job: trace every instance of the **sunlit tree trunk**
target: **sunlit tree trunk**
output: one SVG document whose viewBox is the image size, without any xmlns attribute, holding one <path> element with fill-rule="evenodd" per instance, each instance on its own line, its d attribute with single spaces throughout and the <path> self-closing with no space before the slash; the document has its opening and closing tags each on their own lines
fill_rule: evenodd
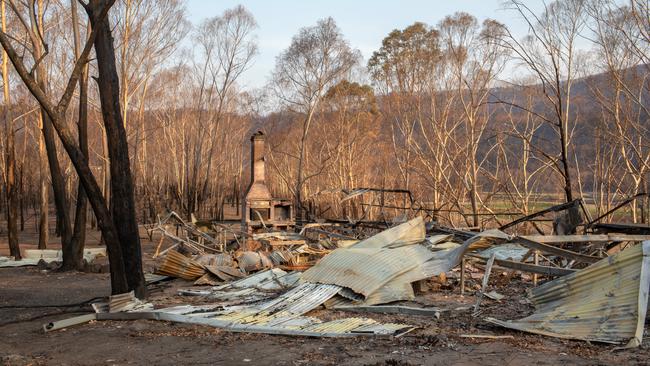
<svg viewBox="0 0 650 366">
<path fill-rule="evenodd" d="M 6 52 L 3 51 L 2 60 L 3 93 L 5 106 L 4 114 L 5 130 L 6 137 L 5 142 L 6 185 L 8 242 L 11 256 L 18 260 L 22 259 L 21 258 L 17 228 L 18 206 L 18 188 L 16 185 L 16 167 L 15 144 L 15 138 L 13 118 L 11 111 L 11 104 L 9 88 L 8 59 Z M 1 9 L 1 18 L 2 31 L 6 33 L 6 15 L 5 2 L 2 0 Z"/>
</svg>

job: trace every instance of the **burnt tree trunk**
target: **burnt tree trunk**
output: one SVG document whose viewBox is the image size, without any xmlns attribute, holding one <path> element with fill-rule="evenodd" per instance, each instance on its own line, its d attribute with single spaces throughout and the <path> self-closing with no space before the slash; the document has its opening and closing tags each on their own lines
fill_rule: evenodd
<svg viewBox="0 0 650 366">
<path fill-rule="evenodd" d="M 43 129 L 42 129 L 49 166 L 55 204 L 57 220 L 57 229 L 61 237 L 62 250 L 64 253 L 69 250 L 70 240 L 72 235 L 68 205 L 66 201 L 65 183 L 57 157 L 57 151 L 54 136 L 54 129 L 50 118 L 45 111 L 42 111 L 43 117 Z M 41 87 L 45 90 L 44 86 Z"/>
<path fill-rule="evenodd" d="M 38 249 L 47 249 L 49 238 L 49 214 L 48 210 L 49 198 L 49 183 L 47 177 L 48 172 L 47 155 L 45 151 L 45 146 L 43 140 L 42 132 L 39 140 L 39 234 Z M 42 128 L 43 119 L 39 117 L 39 128 Z"/>
<path fill-rule="evenodd" d="M 42 122 L 42 130 L 50 173 L 56 211 L 56 231 L 61 237 L 62 252 L 66 252 L 69 247 L 70 241 L 72 234 L 68 205 L 66 201 L 65 181 L 58 160 L 56 143 L 54 135 L 54 128 L 51 120 L 44 108 L 41 108 Z M 36 68 L 36 79 L 41 90 L 48 90 L 48 78 L 46 68 L 42 61 Z M 43 33 L 42 24 L 37 21 L 38 18 L 42 21 L 43 4 L 39 0 L 39 16 L 37 17 L 35 12 L 30 12 L 30 16 L 34 30 Z M 44 54 L 44 46 L 36 41 L 33 45 L 34 49 L 34 57 L 39 60 Z"/>
<path fill-rule="evenodd" d="M 7 170 L 6 177 L 7 217 L 8 240 L 9 244 L 10 254 L 17 260 L 21 259 L 18 237 L 17 227 L 18 209 L 19 205 L 18 198 L 18 188 L 16 184 L 16 166 L 14 140 L 14 126 L 8 104 L 5 108 L 5 124 L 7 137 L 6 140 L 6 166 Z"/>
<path fill-rule="evenodd" d="M 108 144 L 110 164 L 111 188 L 111 212 L 113 220 L 121 246 L 126 278 L 130 289 L 134 290 L 137 297 L 141 298 L 145 297 L 145 283 L 141 260 L 141 248 L 138 227 L 136 219 L 135 204 L 133 188 L 133 179 L 131 174 L 127 138 L 122 118 L 119 97 L 119 83 L 115 60 L 115 54 L 112 35 L 108 18 L 103 19 L 98 24 L 95 20 L 99 17 L 95 14 L 89 14 L 92 22 L 92 27 L 98 32 L 94 42 L 98 67 L 98 81 L 102 113 Z M 99 0 L 92 0 L 87 9 L 92 13 L 99 11 L 103 2 Z"/>
<path fill-rule="evenodd" d="M 67 87 L 59 102 L 55 104 L 51 101 L 47 93 L 42 89 L 22 61 L 21 57 L 11 43 L 10 39 L 4 32 L 0 32 L 0 42 L 7 53 L 18 74 L 32 94 L 47 113 L 79 177 L 96 217 L 107 247 L 111 273 L 111 289 L 113 294 L 123 293 L 132 290 L 127 282 L 120 240 L 118 233 L 99 186 L 89 166 L 88 160 L 75 141 L 75 136 L 67 124 L 65 113 L 74 90 L 72 86 L 76 84 L 82 71 L 82 66 L 86 61 L 97 33 L 93 30 L 90 37 L 91 41 L 85 45 L 80 59 L 76 62 Z M 92 20 L 98 24 L 106 15 L 115 0 L 96 0 L 93 7 L 82 2 L 83 6 L 88 10 L 89 14 L 98 13 L 97 17 Z"/>
<path fill-rule="evenodd" d="M 5 143 L 6 185 L 6 192 L 8 241 L 10 253 L 16 260 L 21 260 L 21 256 L 17 230 L 18 204 L 18 192 L 16 184 L 16 168 L 15 145 L 15 138 L 13 118 L 11 111 L 11 107 L 9 87 L 8 57 L 5 51 L 2 55 L 2 72 L 4 104 L 5 102 L 4 118 L 6 139 Z M 1 7 L 1 20 L 2 32 L 6 32 L 5 4 L 3 0 Z"/>
<path fill-rule="evenodd" d="M 67 257 L 65 252 L 63 259 L 63 268 L 83 269 L 83 251 L 85 243 L 86 233 L 87 198 L 81 182 L 78 183 L 74 228 Z M 88 146 L 88 108 L 87 104 L 88 100 L 88 65 L 86 65 L 79 80 L 79 94 L 78 129 L 79 147 L 83 154 L 89 159 Z M 79 59 L 80 53 L 80 38 L 78 26 L 77 11 L 76 0 L 71 0 L 72 19 L 74 38 L 75 57 Z"/>
</svg>

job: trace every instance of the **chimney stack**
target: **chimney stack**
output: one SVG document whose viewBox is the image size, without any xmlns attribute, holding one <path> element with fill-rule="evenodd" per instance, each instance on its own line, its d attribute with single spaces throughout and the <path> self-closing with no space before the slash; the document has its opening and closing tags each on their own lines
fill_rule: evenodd
<svg viewBox="0 0 650 366">
<path fill-rule="evenodd" d="M 251 136 L 251 184 L 258 182 L 263 184 L 265 180 L 265 172 L 264 151 L 264 147 L 265 139 L 264 134 L 260 131 L 259 131 Z"/>
<path fill-rule="evenodd" d="M 242 204 L 242 231 L 251 234 L 258 229 L 272 227 L 276 230 L 285 230 L 290 226 L 295 225 L 291 200 L 273 198 L 266 184 L 265 169 L 265 136 L 260 130 L 251 136 L 251 156 L 250 160 L 251 168 L 251 178 L 250 183 Z"/>
<path fill-rule="evenodd" d="M 265 136 L 260 130 L 258 132 L 252 135 L 250 140 L 251 142 L 251 178 L 245 199 L 249 201 L 251 200 L 260 201 L 270 201 L 272 198 L 270 192 L 265 183 L 265 165 L 264 150 Z"/>
</svg>

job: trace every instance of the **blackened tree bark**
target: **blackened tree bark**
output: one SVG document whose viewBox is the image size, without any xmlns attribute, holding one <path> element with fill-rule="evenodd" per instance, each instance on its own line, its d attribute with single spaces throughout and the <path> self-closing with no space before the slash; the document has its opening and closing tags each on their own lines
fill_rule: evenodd
<svg viewBox="0 0 650 366">
<path fill-rule="evenodd" d="M 125 269 L 119 235 L 105 201 L 100 188 L 88 164 L 88 160 L 77 144 L 73 133 L 66 123 L 65 115 L 71 99 L 96 37 L 97 33 L 93 28 L 80 56 L 76 62 L 67 84 L 65 90 L 58 103 L 54 102 L 45 90 L 41 89 L 37 81 L 26 67 L 21 57 L 14 48 L 8 35 L 4 32 L 0 32 L 0 43 L 6 52 L 20 78 L 51 119 L 53 125 L 79 177 L 94 212 L 108 251 L 111 274 L 111 286 L 113 294 L 124 293 L 136 288 L 130 288 L 126 278 Z M 115 0 L 107 0 L 103 1 L 95 1 L 95 7 L 82 3 L 90 14 L 97 14 L 97 18 L 92 21 L 98 24 L 100 19 L 104 18 Z M 143 291 L 138 291 L 139 296 L 143 296 Z"/>
<path fill-rule="evenodd" d="M 75 219 L 73 233 L 68 251 L 63 253 L 63 269 L 83 269 L 83 251 L 85 243 L 86 225 L 87 199 L 82 183 L 79 181 L 77 192 L 77 200 L 75 212 Z M 88 150 L 88 128 L 87 124 L 88 116 L 88 65 L 85 65 L 79 80 L 78 131 L 79 147 L 88 160 L 89 157 Z M 78 21 L 77 4 L 77 0 L 71 0 L 71 16 L 73 27 L 75 58 L 79 59 L 81 51 L 80 37 Z"/>
<path fill-rule="evenodd" d="M 45 111 L 42 111 L 43 124 L 42 129 L 49 167 L 57 217 L 56 225 L 58 234 L 61 235 L 61 241 L 63 252 L 69 246 L 71 237 L 71 226 L 68 205 L 66 201 L 65 182 L 60 166 L 57 155 L 57 151 L 54 134 L 54 129 L 50 118 Z M 41 79 L 40 85 L 43 90 L 47 89 L 46 83 Z M 45 73 L 44 67 L 42 72 L 37 72 L 37 76 Z"/>
<path fill-rule="evenodd" d="M 126 277 L 130 289 L 134 290 L 137 296 L 141 298 L 145 296 L 145 282 L 142 268 L 140 239 L 136 217 L 133 183 L 130 167 L 127 138 L 121 114 L 119 84 L 112 33 L 110 27 L 109 18 L 100 18 L 97 13 L 101 10 L 104 0 L 91 0 L 86 9 L 91 20 L 91 26 L 98 32 L 94 42 L 98 68 L 98 81 L 101 106 L 108 146 L 110 164 L 111 186 L 111 212 L 121 245 Z"/>
</svg>

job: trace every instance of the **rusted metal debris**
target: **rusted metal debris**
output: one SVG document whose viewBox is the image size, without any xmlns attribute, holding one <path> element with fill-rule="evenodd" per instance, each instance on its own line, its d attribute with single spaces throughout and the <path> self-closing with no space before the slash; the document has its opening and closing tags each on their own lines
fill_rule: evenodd
<svg viewBox="0 0 650 366">
<path fill-rule="evenodd" d="M 631 247 L 616 255 L 606 258 L 587 268 L 577 272 L 544 284 L 531 290 L 530 298 L 536 307 L 536 312 L 525 318 L 509 322 L 487 317 L 486 321 L 508 328 L 555 337 L 610 343 L 627 343 L 626 347 L 638 347 L 642 341 L 648 301 L 648 292 L 650 288 L 650 240 L 640 245 Z"/>
<path fill-rule="evenodd" d="M 203 296 L 208 305 L 184 305 L 153 310 L 136 303 L 129 294 L 118 295 L 105 304 L 106 308 L 92 319 L 154 319 L 213 326 L 231 331 L 328 337 L 390 334 L 395 335 L 410 331 L 414 327 L 403 324 L 383 324 L 364 318 L 352 318 L 324 321 L 308 315 L 316 307 L 359 312 L 382 312 L 439 317 L 443 309 L 414 307 L 392 302 L 415 299 L 419 282 L 437 276 L 445 277 L 460 266 L 461 294 L 465 289 L 465 265 L 475 266 L 470 278 L 481 279 L 476 267 L 485 272 L 473 311 L 477 315 L 482 301 L 509 301 L 489 286 L 489 271 L 505 270 L 531 273 L 534 284 L 556 278 L 531 290 L 531 299 L 538 310 L 527 318 L 510 321 L 487 319 L 491 323 L 514 329 L 557 337 L 614 343 L 628 342 L 628 346 L 640 345 L 645 316 L 650 278 L 647 253 L 650 248 L 650 241 L 634 246 L 650 236 L 626 231 L 597 234 L 587 232 L 556 235 L 517 235 L 494 229 L 474 232 L 427 223 L 420 216 L 380 231 L 378 227 L 391 226 L 385 222 L 363 223 L 329 222 L 305 223 L 296 228 L 270 225 L 261 217 L 261 226 L 251 232 L 229 228 L 229 242 L 209 227 L 225 232 L 224 225 L 202 221 L 185 222 L 176 213 L 171 213 L 153 228 L 173 244 L 162 252 L 158 247 L 159 265 L 157 274 L 185 279 L 208 287 L 183 289 L 178 294 L 185 296 Z M 543 210 L 503 226 L 509 228 L 546 214 L 578 210 L 582 202 L 575 201 Z M 49 329 L 88 320 L 81 318 L 65 323 L 48 325 Z M 349 193 L 358 196 L 371 190 L 360 189 Z M 574 225 L 576 220 L 564 217 L 564 224 Z M 261 182 L 258 170 L 258 178 L 253 177 L 252 186 Z M 600 225 L 589 220 L 589 230 Z M 624 251 L 610 257 L 616 250 Z"/>
</svg>

